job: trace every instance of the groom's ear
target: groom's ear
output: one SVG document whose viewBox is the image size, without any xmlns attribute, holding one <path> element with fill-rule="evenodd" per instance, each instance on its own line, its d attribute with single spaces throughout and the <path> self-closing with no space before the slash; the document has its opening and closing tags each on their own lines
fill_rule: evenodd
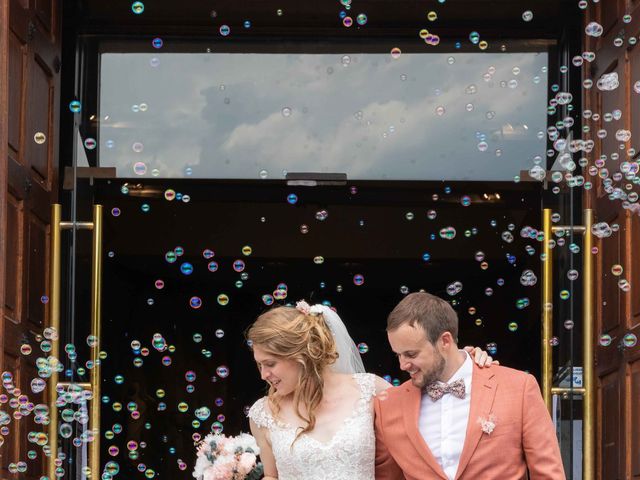
<svg viewBox="0 0 640 480">
<path fill-rule="evenodd" d="M 457 344 L 456 340 L 453 336 L 450 331 L 446 331 L 441 334 L 439 341 L 441 342 L 441 343 L 443 347 L 450 348 L 457 348 Z"/>
</svg>

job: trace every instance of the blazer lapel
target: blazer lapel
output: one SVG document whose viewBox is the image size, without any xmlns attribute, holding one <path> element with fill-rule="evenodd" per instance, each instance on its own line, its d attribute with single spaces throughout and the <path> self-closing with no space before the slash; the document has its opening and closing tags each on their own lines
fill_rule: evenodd
<svg viewBox="0 0 640 480">
<path fill-rule="evenodd" d="M 488 418 L 491 412 L 497 388 L 497 384 L 490 368 L 481 369 L 474 364 L 473 371 L 471 393 L 471 400 L 468 423 L 466 432 L 465 441 L 456 474 L 456 480 L 461 476 L 468 464 L 483 434 L 481 427 L 478 420 L 481 418 Z"/>
<path fill-rule="evenodd" d="M 407 394 L 403 396 L 403 405 L 405 430 L 412 444 L 423 459 L 440 478 L 447 480 L 447 477 L 428 447 L 418 427 L 421 402 L 421 391 L 417 388 L 411 385 L 406 385 Z"/>
</svg>

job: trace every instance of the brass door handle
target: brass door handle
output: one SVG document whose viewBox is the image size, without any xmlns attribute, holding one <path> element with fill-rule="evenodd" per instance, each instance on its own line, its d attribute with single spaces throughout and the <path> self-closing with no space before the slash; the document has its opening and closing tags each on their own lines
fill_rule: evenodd
<svg viewBox="0 0 640 480">
<path fill-rule="evenodd" d="M 50 311 L 49 326 L 60 332 L 61 263 L 61 232 L 68 229 L 91 230 L 93 235 L 92 248 L 91 307 L 91 334 L 98 340 L 90 346 L 91 358 L 94 365 L 90 372 L 90 383 L 76 383 L 60 382 L 57 370 L 53 370 L 48 382 L 48 399 L 50 415 L 49 432 L 49 443 L 51 452 L 47 459 L 47 472 L 50 479 L 56 478 L 56 461 L 58 454 L 58 412 L 56 404 L 57 387 L 75 385 L 92 392 L 89 402 L 90 414 L 89 428 L 96 434 L 89 446 L 89 465 L 93 478 L 99 478 L 100 462 L 100 367 L 99 355 L 100 349 L 101 319 L 102 236 L 102 226 L 103 210 L 102 205 L 93 205 L 93 222 L 61 222 L 61 204 L 53 204 L 51 219 L 50 260 L 50 284 L 49 291 Z M 51 357 L 59 358 L 59 338 L 52 341 Z"/>
<path fill-rule="evenodd" d="M 591 230 L 593 223 L 593 210 L 587 208 L 583 212 L 583 225 L 577 226 L 552 226 L 551 217 L 552 213 L 551 209 L 543 209 L 543 229 L 544 233 L 542 275 L 542 305 L 552 305 L 553 297 L 553 285 L 552 270 L 553 252 L 550 243 L 551 238 L 554 231 L 572 231 L 583 235 L 584 241 L 582 248 L 583 254 L 583 272 L 582 276 L 583 294 L 582 308 L 583 312 L 583 387 L 579 390 L 574 388 L 569 392 L 564 389 L 553 387 L 553 364 L 551 339 L 553 328 L 553 309 L 542 308 L 542 394 L 548 409 L 552 409 L 552 396 L 553 392 L 565 394 L 581 394 L 583 398 L 584 411 L 583 422 L 583 480 L 591 480 L 595 479 L 595 398 L 593 390 L 594 386 L 594 347 L 593 343 L 594 331 L 593 281 L 594 269 L 594 260 L 591 254 L 593 243 L 593 236 Z"/>
</svg>

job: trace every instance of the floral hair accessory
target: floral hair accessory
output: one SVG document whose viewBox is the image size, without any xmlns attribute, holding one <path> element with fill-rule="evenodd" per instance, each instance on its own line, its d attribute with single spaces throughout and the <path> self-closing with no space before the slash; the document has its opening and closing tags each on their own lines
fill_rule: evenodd
<svg viewBox="0 0 640 480">
<path fill-rule="evenodd" d="M 311 307 L 306 301 L 302 300 L 296 303 L 296 309 L 308 316 L 309 312 L 310 314 Z"/>
<path fill-rule="evenodd" d="M 480 425 L 483 432 L 484 433 L 490 435 L 494 430 L 496 426 L 496 420 L 493 414 L 491 414 L 488 418 L 480 417 L 479 416 L 478 422 Z"/>
<path fill-rule="evenodd" d="M 312 306 L 310 306 L 306 301 L 302 300 L 296 303 L 296 309 L 305 314 L 306 315 L 316 316 L 322 314 L 323 312 L 322 306 L 317 304 Z"/>
</svg>

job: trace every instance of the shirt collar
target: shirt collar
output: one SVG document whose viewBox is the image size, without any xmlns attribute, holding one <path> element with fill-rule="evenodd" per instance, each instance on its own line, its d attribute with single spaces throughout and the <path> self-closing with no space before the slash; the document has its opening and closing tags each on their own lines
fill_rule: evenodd
<svg viewBox="0 0 640 480">
<path fill-rule="evenodd" d="M 465 359 L 463 363 L 459 368 L 453 375 L 447 383 L 451 383 L 459 379 L 463 379 L 466 385 L 468 386 L 471 380 L 473 372 L 473 362 L 468 352 L 464 350 L 459 351 L 465 354 Z"/>
</svg>

